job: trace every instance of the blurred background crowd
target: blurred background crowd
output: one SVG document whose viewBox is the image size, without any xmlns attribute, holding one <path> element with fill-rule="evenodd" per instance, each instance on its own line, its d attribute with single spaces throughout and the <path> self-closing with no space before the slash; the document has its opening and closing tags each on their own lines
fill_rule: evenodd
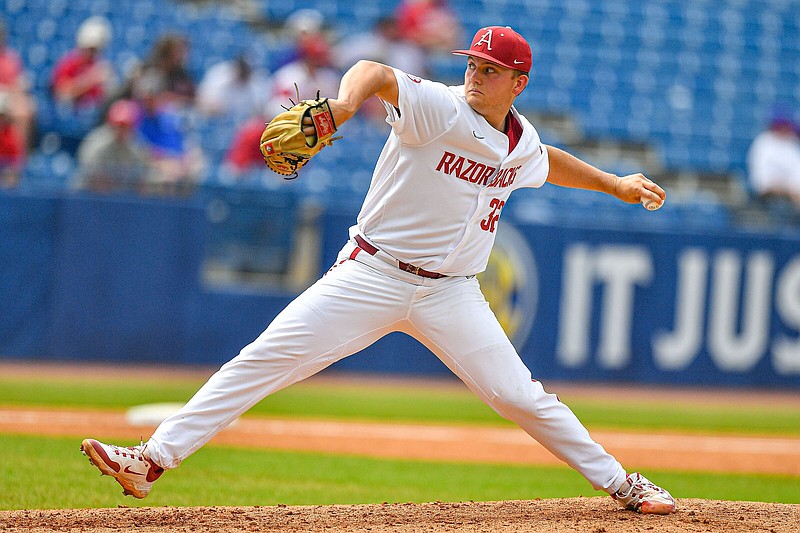
<svg viewBox="0 0 800 533">
<path fill-rule="evenodd" d="M 792 0 L 430 0 L 359 1 L 187 0 L 2 0 L 0 23 L 0 187 L 22 191 L 87 190 L 101 194 L 190 195 L 205 185 L 275 189 L 284 184 L 263 166 L 257 143 L 265 122 L 292 99 L 336 95 L 340 75 L 360 58 L 374 59 L 418 75 L 458 85 L 463 76 L 464 60 L 449 55 L 484 24 L 511 24 L 532 42 L 534 61 L 531 84 L 516 103 L 538 128 L 545 142 L 563 147 L 608 170 L 620 173 L 643 170 L 670 190 L 669 208 L 647 218 L 649 224 L 673 224 L 789 231 L 800 226 L 800 143 L 795 102 L 800 98 L 800 4 Z M 346 137 L 305 168 L 295 190 L 318 202 L 358 204 L 367 188 L 372 168 L 388 132 L 378 102 L 371 102 L 342 130 Z M 588 206 L 603 216 L 608 203 L 582 191 L 552 191 L 546 187 L 535 193 L 521 190 L 516 209 L 532 220 L 543 220 L 572 210 L 582 218 Z M 645 214 L 644 210 L 621 210 L 615 205 L 625 222 Z"/>
</svg>

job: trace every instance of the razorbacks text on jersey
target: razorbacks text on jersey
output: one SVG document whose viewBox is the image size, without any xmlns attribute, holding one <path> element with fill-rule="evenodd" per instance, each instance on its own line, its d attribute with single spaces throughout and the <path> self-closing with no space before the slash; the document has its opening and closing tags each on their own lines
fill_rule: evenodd
<svg viewBox="0 0 800 533">
<path fill-rule="evenodd" d="M 523 130 L 515 148 L 509 153 L 509 136 L 494 128 L 466 103 L 463 86 L 450 86 L 414 77 L 395 69 L 399 92 L 398 108 L 385 103 L 392 130 L 374 170 L 371 185 L 351 235 L 360 234 L 367 237 L 375 246 L 399 260 L 445 275 L 474 275 L 485 269 L 493 243 L 498 220 L 511 191 L 521 187 L 539 187 L 545 182 L 549 170 L 547 151 L 534 127 L 512 107 L 511 113 Z"/>
</svg>

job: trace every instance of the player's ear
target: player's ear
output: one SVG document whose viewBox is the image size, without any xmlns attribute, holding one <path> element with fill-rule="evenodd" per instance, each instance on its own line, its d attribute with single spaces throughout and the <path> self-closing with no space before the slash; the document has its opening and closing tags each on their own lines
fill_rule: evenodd
<svg viewBox="0 0 800 533">
<path fill-rule="evenodd" d="M 518 96 L 526 87 L 529 81 L 529 76 L 526 74 L 521 74 L 516 77 L 515 84 L 513 88 L 513 92 L 514 96 Z"/>
</svg>

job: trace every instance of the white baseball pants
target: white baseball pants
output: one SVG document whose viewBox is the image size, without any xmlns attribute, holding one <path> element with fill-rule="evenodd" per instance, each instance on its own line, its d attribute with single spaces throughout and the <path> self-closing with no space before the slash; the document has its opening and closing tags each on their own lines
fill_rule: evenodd
<svg viewBox="0 0 800 533">
<path fill-rule="evenodd" d="M 353 261 L 348 259 L 356 245 L 349 241 L 340 254 L 336 266 L 285 308 L 259 337 L 213 375 L 178 413 L 163 422 L 148 441 L 147 453 L 155 463 L 165 468 L 173 468 L 264 397 L 319 372 L 333 363 L 359 351 L 391 332 L 403 331 L 423 343 L 482 400 L 502 416 L 513 421 L 556 456 L 581 473 L 596 490 L 616 491 L 626 478 L 626 472 L 616 459 L 595 442 L 570 409 L 531 378 L 531 373 L 521 360 L 487 303 L 474 277 L 449 277 L 430 279 L 402 271 L 379 253 L 374 257 L 361 250 Z"/>
</svg>

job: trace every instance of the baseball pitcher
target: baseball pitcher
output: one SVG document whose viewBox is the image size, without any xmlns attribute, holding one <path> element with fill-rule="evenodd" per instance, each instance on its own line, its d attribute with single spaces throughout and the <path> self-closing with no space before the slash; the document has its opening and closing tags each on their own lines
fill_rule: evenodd
<svg viewBox="0 0 800 533">
<path fill-rule="evenodd" d="M 325 275 L 287 306 L 258 338 L 217 371 L 178 413 L 163 422 L 146 443 L 127 448 L 85 439 L 80 448 L 103 473 L 113 476 L 128 494 L 143 499 L 164 470 L 174 468 L 262 398 L 314 374 L 397 330 L 414 337 L 429 349 L 480 398 L 502 416 L 513 421 L 546 448 L 585 477 L 596 490 L 604 490 L 628 509 L 644 513 L 667 514 L 676 510 L 673 496 L 638 473 L 630 473 L 592 438 L 570 409 L 530 374 L 487 304 L 476 277 L 486 267 L 502 212 L 511 192 L 522 187 L 540 187 L 545 183 L 604 192 L 628 203 L 664 204 L 665 191 L 640 173 L 621 177 L 600 170 L 554 147 L 543 145 L 535 128 L 512 105 L 528 84 L 533 57 L 528 42 L 510 27 L 493 26 L 478 30 L 468 49 L 452 52 L 467 58 L 463 86 L 447 86 L 374 62 L 360 61 L 342 77 L 338 97 L 304 102 L 275 118 L 266 128 L 260 146 L 269 167 L 292 176 L 324 146 L 331 145 L 336 128 L 351 118 L 369 97 L 377 95 L 384 104 L 391 131 L 377 162 L 365 201 L 334 266 Z"/>
</svg>

